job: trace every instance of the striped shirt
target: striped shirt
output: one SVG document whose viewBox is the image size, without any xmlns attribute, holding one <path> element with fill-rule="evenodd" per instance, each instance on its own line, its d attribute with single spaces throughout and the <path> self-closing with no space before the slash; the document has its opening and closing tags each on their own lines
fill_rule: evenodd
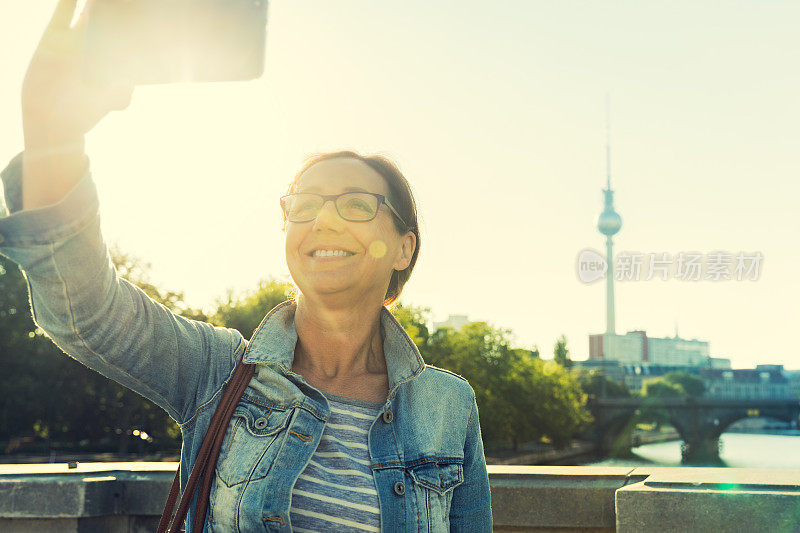
<svg viewBox="0 0 800 533">
<path fill-rule="evenodd" d="M 346 398 L 324 393 L 329 402 L 331 413 L 318 446 L 309 463 L 299 477 L 292 491 L 290 518 L 294 532 L 364 531 L 375 532 L 380 531 L 380 512 L 378 495 L 370 465 L 368 442 L 369 429 L 376 418 L 383 404 Z"/>
</svg>

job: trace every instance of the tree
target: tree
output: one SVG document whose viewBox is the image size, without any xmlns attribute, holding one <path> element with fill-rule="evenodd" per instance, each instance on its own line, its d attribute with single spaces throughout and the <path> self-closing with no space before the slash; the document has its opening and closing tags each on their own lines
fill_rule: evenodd
<svg viewBox="0 0 800 533">
<path fill-rule="evenodd" d="M 678 398 L 686 395 L 684 393 L 680 386 L 669 382 L 662 378 L 656 378 L 644 382 L 642 390 L 643 397 L 648 398 Z"/>
<path fill-rule="evenodd" d="M 391 312 L 418 347 L 422 350 L 428 343 L 430 335 L 427 324 L 429 320 L 430 308 L 418 307 L 397 303 L 392 307 Z"/>
<path fill-rule="evenodd" d="M 538 350 L 514 349 L 510 344 L 511 331 L 495 328 L 484 322 L 470 322 L 457 332 L 451 328 L 441 328 L 426 335 L 427 327 L 420 327 L 428 323 L 427 309 L 402 307 L 394 313 L 419 347 L 425 361 L 432 365 L 447 369 L 466 378 L 474 388 L 481 417 L 481 427 L 486 444 L 504 441 L 511 443 L 515 449 L 523 442 L 544 440 L 559 446 L 565 445 L 591 418 L 585 407 L 586 398 L 576 380 L 565 370 L 552 362 L 545 362 L 538 358 Z"/>
<path fill-rule="evenodd" d="M 572 366 L 572 362 L 569 357 L 569 351 L 567 347 L 567 342 L 565 336 L 561 335 L 557 341 L 554 347 L 554 361 L 561 366 L 565 368 L 568 368 Z"/>
<path fill-rule="evenodd" d="M 271 279 L 260 281 L 258 286 L 255 290 L 240 297 L 236 297 L 229 290 L 225 300 L 218 302 L 218 307 L 209 320 L 214 324 L 236 329 L 246 338 L 250 339 L 253 333 L 267 313 L 275 306 L 294 297 L 296 291 L 294 285 L 288 282 Z"/>
<path fill-rule="evenodd" d="M 16 264 L 0 256 L 0 391 L 5 399 L 0 406 L 0 440 L 12 442 L 20 437 L 35 437 L 45 441 L 49 447 L 63 443 L 87 443 L 95 445 L 117 439 L 117 451 L 127 451 L 134 432 L 147 434 L 147 439 L 135 438 L 140 447 L 146 442 L 163 449 L 177 449 L 180 431 L 166 413 L 148 400 L 91 370 L 62 353 L 32 320 L 25 279 Z M 111 257 L 119 275 L 143 289 L 150 297 L 175 312 L 191 318 L 204 318 L 203 313 L 187 308 L 182 293 L 162 290 L 153 285 L 148 278 L 149 265 L 133 256 L 112 248 Z M 10 452 L 13 444 L 5 446 Z"/>
<path fill-rule="evenodd" d="M 35 436 L 34 423 L 45 424 L 58 404 L 54 401 L 59 391 L 54 382 L 63 365 L 57 363 L 53 357 L 58 350 L 32 322 L 26 281 L 16 264 L 0 255 L 0 389 L 3 399 L 0 405 L 0 440 L 10 440 L 14 437 Z"/>
<path fill-rule="evenodd" d="M 673 381 L 672 379 L 667 379 L 668 374 L 664 376 L 645 381 L 642 388 L 642 396 L 644 400 L 643 406 L 640 410 L 640 419 L 643 421 L 649 421 L 653 422 L 658 426 L 665 424 L 670 424 L 669 412 L 659 404 L 659 400 L 665 398 L 682 398 L 689 397 L 682 385 Z M 676 376 L 671 377 L 676 380 Z M 681 377 L 677 377 L 679 382 Z"/>
<path fill-rule="evenodd" d="M 705 384 L 700 377 L 681 371 L 674 371 L 668 373 L 661 377 L 652 379 L 647 381 L 643 384 L 643 397 L 701 397 L 705 392 Z"/>
<path fill-rule="evenodd" d="M 705 382 L 698 376 L 682 371 L 674 371 L 666 374 L 664 377 L 665 382 L 679 387 L 683 395 L 695 398 L 701 397 L 704 395 L 706 388 Z"/>
<path fill-rule="evenodd" d="M 608 378 L 602 370 L 573 369 L 573 374 L 577 379 L 583 391 L 587 394 L 590 399 L 595 398 L 625 398 L 630 397 L 630 393 L 627 387 L 622 383 Z"/>
<path fill-rule="evenodd" d="M 524 357 L 527 356 L 535 358 L 540 358 L 539 348 L 535 346 L 532 350 L 520 348 L 515 348 L 511 349 L 520 357 Z"/>
<path fill-rule="evenodd" d="M 579 384 L 565 368 L 553 362 L 529 357 L 515 361 L 509 383 L 513 390 L 508 390 L 509 398 L 514 398 L 518 402 L 516 420 L 523 423 L 519 426 L 520 433 L 511 438 L 516 450 L 518 443 L 533 440 L 547 440 L 559 449 L 569 443 L 574 435 L 582 429 L 593 419 L 586 409 L 586 397 Z"/>
<path fill-rule="evenodd" d="M 123 252 L 117 245 L 110 248 L 110 256 L 119 276 L 126 279 L 140 288 L 151 298 L 176 313 L 195 320 L 207 321 L 208 317 L 200 310 L 192 309 L 186 305 L 184 293 L 160 289 L 151 283 L 149 273 L 152 265 L 131 254 Z"/>
</svg>

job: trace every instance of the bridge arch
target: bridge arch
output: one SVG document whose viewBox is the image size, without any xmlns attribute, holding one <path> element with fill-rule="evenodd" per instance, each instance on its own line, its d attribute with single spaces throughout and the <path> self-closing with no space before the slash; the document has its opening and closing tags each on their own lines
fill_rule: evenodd
<svg viewBox="0 0 800 533">
<path fill-rule="evenodd" d="M 799 409 L 794 410 L 785 408 L 769 408 L 765 409 L 741 409 L 719 410 L 720 418 L 715 419 L 714 430 L 711 434 L 714 438 L 718 438 L 729 429 L 732 425 L 740 420 L 749 419 L 757 417 L 778 420 L 791 424 L 797 422 Z"/>
<path fill-rule="evenodd" d="M 595 400 L 593 406 L 600 428 L 609 431 L 619 427 L 619 423 L 612 423 L 624 416 L 632 417 L 636 410 L 645 407 L 663 409 L 683 440 L 682 451 L 682 459 L 685 464 L 718 464 L 722 461 L 719 456 L 719 437 L 736 421 L 756 415 L 790 422 L 797 421 L 800 414 L 800 403 L 797 398 L 783 399 L 741 399 L 733 400 L 714 398 L 686 398 L 649 398 L 603 399 Z"/>
</svg>

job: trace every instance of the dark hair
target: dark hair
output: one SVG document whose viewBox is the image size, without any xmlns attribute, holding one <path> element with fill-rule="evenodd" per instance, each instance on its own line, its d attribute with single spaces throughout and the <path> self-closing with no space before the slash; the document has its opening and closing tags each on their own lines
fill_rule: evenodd
<svg viewBox="0 0 800 533">
<path fill-rule="evenodd" d="M 386 157 L 378 155 L 369 155 L 365 156 L 353 151 L 339 151 L 313 155 L 307 159 L 292 181 L 288 189 L 288 194 L 295 192 L 300 178 L 310 167 L 322 161 L 339 158 L 349 158 L 358 160 L 368 165 L 383 178 L 389 189 L 388 199 L 396 209 L 407 226 L 393 215 L 394 225 L 399 233 L 412 232 L 416 238 L 416 245 L 409 265 L 405 270 L 393 272 L 384 299 L 384 305 L 388 306 L 398 299 L 403 287 L 410 277 L 418 257 L 420 246 L 420 236 L 416 203 L 410 185 L 397 166 Z"/>
</svg>

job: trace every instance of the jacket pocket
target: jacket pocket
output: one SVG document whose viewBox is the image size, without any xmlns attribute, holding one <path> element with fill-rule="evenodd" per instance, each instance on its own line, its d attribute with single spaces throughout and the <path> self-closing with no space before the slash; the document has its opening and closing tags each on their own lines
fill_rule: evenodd
<svg viewBox="0 0 800 533">
<path fill-rule="evenodd" d="M 459 462 L 434 460 L 416 466 L 409 469 L 409 473 L 414 482 L 415 492 L 417 499 L 420 525 L 427 526 L 424 531 L 432 532 L 449 531 L 449 514 L 453 491 L 458 486 L 463 483 L 463 465 Z"/>
<path fill-rule="evenodd" d="M 412 478 L 416 484 L 442 494 L 452 489 L 463 482 L 463 468 L 462 463 L 433 461 L 422 464 L 412 468 L 410 471 Z"/>
<path fill-rule="evenodd" d="M 223 483 L 230 487 L 246 481 L 259 479 L 266 476 L 274 458 L 274 443 L 282 434 L 289 422 L 292 410 L 271 408 L 257 405 L 243 399 L 238 405 L 232 416 L 221 447 L 216 472 Z"/>
</svg>

